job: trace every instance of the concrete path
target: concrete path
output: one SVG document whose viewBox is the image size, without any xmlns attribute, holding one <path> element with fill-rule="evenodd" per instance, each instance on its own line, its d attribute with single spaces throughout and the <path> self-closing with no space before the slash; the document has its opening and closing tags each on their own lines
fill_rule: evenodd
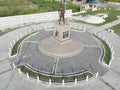
<svg viewBox="0 0 120 90">
<path fill-rule="evenodd" d="M 90 32 L 96 32 L 97 33 L 103 31 L 101 30 L 109 29 L 111 27 L 116 25 L 120 23 L 120 19 L 119 19 L 117 20 L 116 20 L 107 24 L 101 26 L 93 29 L 93 31 L 91 28 Z"/>
</svg>

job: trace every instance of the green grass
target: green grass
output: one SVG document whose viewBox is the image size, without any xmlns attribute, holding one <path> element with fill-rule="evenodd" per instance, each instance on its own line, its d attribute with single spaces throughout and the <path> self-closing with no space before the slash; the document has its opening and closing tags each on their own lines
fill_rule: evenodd
<svg viewBox="0 0 120 90">
<path fill-rule="evenodd" d="M 4 30 L 0 30 L 0 36 L 4 35 L 5 34 L 15 30 L 21 27 L 16 27 L 18 28 L 8 28 Z M 26 24 L 26 26 L 27 26 L 27 25 Z"/>
<path fill-rule="evenodd" d="M 21 27 L 16 27 L 18 28 L 8 28 L 4 30 L 0 30 L 0 36 L 4 35 L 5 34 L 15 30 Z"/>
<path fill-rule="evenodd" d="M 45 8 L 49 11 L 54 11 L 58 10 L 58 9 L 60 5 L 60 3 L 55 1 L 51 2 L 52 1 L 39 0 L 31 0 L 32 3 L 33 1 L 33 3 L 38 5 L 39 8 L 42 8 L 40 7 Z M 72 4 L 71 3 L 67 3 L 66 6 L 67 9 L 72 9 L 74 13 L 75 12 L 76 12 L 80 10 L 80 7 Z M 63 5 L 64 5 L 64 4 L 63 3 Z"/>
<path fill-rule="evenodd" d="M 118 24 L 110 28 L 113 30 L 114 30 L 115 33 L 119 35 L 120 35 L 120 24 Z"/>
<path fill-rule="evenodd" d="M 36 33 L 34 32 L 32 33 L 31 33 L 25 36 L 16 42 L 12 49 L 11 55 L 13 55 L 17 54 L 17 53 L 19 49 L 19 47 L 22 41 L 29 36 L 34 33 Z"/>
<path fill-rule="evenodd" d="M 52 1 L 38 0 L 3 0 L 1 1 L 0 2 L 0 17 L 6 16 L 21 15 L 27 14 L 40 13 L 45 12 L 58 11 L 58 10 L 60 3 L 55 1 L 51 2 Z M 79 6 L 75 6 L 69 3 L 68 5 L 67 3 L 67 9 L 72 9 L 73 11 L 74 12 L 79 11 Z"/>
<path fill-rule="evenodd" d="M 33 11 L 37 9 L 37 5 L 34 4 L 28 0 L 0 0 L 0 16 L 7 16 L 16 15 L 23 14 L 23 11 L 25 13 L 29 13 L 33 12 L 35 12 Z"/>
<path fill-rule="evenodd" d="M 108 0 L 106 1 L 113 2 L 120 2 L 120 0 Z"/>
<path fill-rule="evenodd" d="M 40 80 L 45 81 L 47 81 L 48 82 L 50 78 L 52 81 L 52 82 L 59 83 L 61 83 L 64 78 L 65 82 L 74 82 L 75 78 L 79 79 L 78 80 L 78 81 L 86 79 L 86 76 L 89 76 L 89 78 L 93 76 L 90 72 L 87 71 L 80 74 L 79 74 L 72 76 L 60 76 L 48 75 L 42 74 L 39 72 L 34 72 L 26 67 L 24 66 L 20 66 L 17 68 L 20 68 L 22 72 L 26 74 L 27 73 L 29 73 L 29 76 L 33 78 L 36 78 L 38 75 L 40 78 Z"/>
<path fill-rule="evenodd" d="M 109 47 L 104 40 L 100 39 L 99 37 L 95 36 L 102 44 L 104 49 L 104 55 L 103 59 L 105 63 L 109 65 L 109 63 L 111 59 L 111 51 Z"/>
<path fill-rule="evenodd" d="M 40 23 L 35 23 L 28 24 L 24 23 L 24 26 L 21 26 L 12 28 L 8 28 L 4 30 L 0 30 L 0 36 L 4 35 L 5 34 L 15 30 L 26 26 L 34 25 L 35 24 L 35 25 Z"/>
<path fill-rule="evenodd" d="M 120 15 L 120 10 L 116 10 L 115 8 L 111 7 L 106 7 L 107 10 L 104 10 L 105 7 L 101 7 L 101 10 L 93 11 L 87 11 L 86 13 L 82 13 L 75 16 L 81 15 L 82 16 L 91 15 L 95 15 L 101 13 L 105 13 L 109 15 L 107 16 L 109 17 L 105 18 L 105 22 L 101 24 L 92 24 L 90 25 L 95 25 L 99 26 L 109 23 L 118 19 L 117 16 Z M 79 22 L 86 23 L 86 22 L 81 21 L 77 21 Z M 108 9 L 111 8 L 111 10 Z M 87 23 L 87 24 L 88 24 L 89 23 Z"/>
<path fill-rule="evenodd" d="M 58 9 L 60 5 L 60 3 L 55 1 L 51 2 L 52 1 L 39 0 L 31 0 L 31 2 L 32 2 L 37 5 L 38 5 L 40 11 L 39 12 L 41 11 L 41 7 L 42 8 L 44 12 L 51 11 L 58 11 Z M 72 5 L 71 3 L 68 3 L 66 6 L 67 9 L 72 9 L 74 13 L 75 12 L 76 12 L 80 10 L 79 6 Z M 63 5 L 64 5 L 64 4 L 63 3 Z"/>
<path fill-rule="evenodd" d="M 69 3 L 68 3 L 66 7 L 68 9 L 72 9 L 72 12 L 79 12 L 80 10 L 80 6 L 73 5 Z"/>
<path fill-rule="evenodd" d="M 27 0 L 0 0 L 0 6 L 19 6 L 32 5 L 32 3 L 31 3 Z"/>
<path fill-rule="evenodd" d="M 13 31 L 9 28 L 5 30 L 0 30 L 0 36 L 1 36 L 11 31 Z"/>
</svg>

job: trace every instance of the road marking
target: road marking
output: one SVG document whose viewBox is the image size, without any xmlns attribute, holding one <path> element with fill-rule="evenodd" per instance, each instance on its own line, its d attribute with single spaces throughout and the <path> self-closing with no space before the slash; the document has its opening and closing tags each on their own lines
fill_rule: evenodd
<svg viewBox="0 0 120 90">
<path fill-rule="evenodd" d="M 32 55 L 27 55 L 23 56 L 23 59 L 27 57 L 30 57 Z"/>
<path fill-rule="evenodd" d="M 59 61 L 59 57 L 56 57 L 55 60 L 56 60 L 53 67 L 52 72 L 52 74 L 55 74 L 57 70 L 57 66 Z"/>
<path fill-rule="evenodd" d="M 101 46 L 93 45 L 85 45 L 83 46 L 90 47 L 99 47 Z"/>
<path fill-rule="evenodd" d="M 39 41 L 26 41 L 24 42 L 33 43 L 39 43 Z"/>
</svg>

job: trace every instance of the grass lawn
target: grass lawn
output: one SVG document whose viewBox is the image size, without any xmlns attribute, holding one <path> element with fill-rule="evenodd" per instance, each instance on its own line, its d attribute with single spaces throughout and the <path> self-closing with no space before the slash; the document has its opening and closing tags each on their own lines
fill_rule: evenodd
<svg viewBox="0 0 120 90">
<path fill-rule="evenodd" d="M 60 5 L 60 3 L 55 1 L 51 2 L 52 1 L 39 0 L 31 0 L 31 2 L 32 2 L 37 5 L 38 5 L 39 9 L 38 11 L 41 12 L 41 7 L 45 13 L 47 11 L 57 11 Z M 80 7 L 78 6 L 72 5 L 71 3 L 67 3 L 66 6 L 67 9 L 72 9 L 74 13 L 75 12 L 76 12 L 80 10 Z M 63 5 L 64 5 L 64 4 L 63 3 Z M 44 10 L 45 8 L 45 11 Z"/>
<path fill-rule="evenodd" d="M 109 23 L 113 21 L 118 19 L 117 16 L 120 15 L 120 10 L 116 10 L 115 8 L 110 7 L 106 7 L 106 10 L 104 10 L 104 7 L 101 7 L 101 10 L 93 11 L 89 11 L 85 13 L 82 13 L 75 16 L 81 15 L 82 16 L 91 15 L 95 15 L 101 13 L 107 13 L 109 15 L 107 16 L 109 17 L 105 18 L 105 22 L 101 24 L 90 24 L 93 25 L 98 25 L 96 26 L 105 25 L 103 24 Z M 80 21 L 78 21 L 84 23 L 86 22 Z M 111 8 L 111 10 L 108 9 Z"/>
<path fill-rule="evenodd" d="M 6 16 L 17 15 L 25 13 L 29 13 L 28 12 L 30 13 L 37 9 L 37 5 L 36 5 L 28 0 L 0 0 L 0 16 Z"/>
<path fill-rule="evenodd" d="M 120 35 L 120 24 L 118 24 L 110 28 L 113 30 L 114 30 L 115 33 L 119 35 Z"/>
<path fill-rule="evenodd" d="M 13 46 L 11 55 L 13 55 L 17 54 L 17 52 L 19 49 L 19 47 L 22 41 L 29 36 L 34 33 L 36 33 L 34 32 L 32 33 L 31 33 L 25 36 L 16 42 L 17 43 Z"/>
<path fill-rule="evenodd" d="M 83 80 L 85 80 L 87 75 L 88 77 L 89 75 L 89 78 L 93 76 L 90 72 L 87 71 L 80 74 L 79 74 L 72 76 L 60 76 L 48 75 L 42 74 L 39 72 L 35 72 L 31 70 L 24 66 L 20 66 L 17 68 L 20 68 L 22 72 L 26 74 L 27 73 L 29 73 L 30 77 L 36 78 L 38 75 L 40 78 L 40 80 L 47 81 L 48 83 L 49 79 L 53 80 L 51 81 L 57 83 L 62 83 L 63 78 L 65 81 L 66 82 L 74 82 L 76 77 L 78 81 Z"/>
<path fill-rule="evenodd" d="M 19 6 L 32 5 L 34 3 L 31 3 L 27 0 L 0 0 L 0 6 Z"/>
<path fill-rule="evenodd" d="M 9 29 L 5 29 L 7 30 L 2 31 L 4 30 L 0 30 L 0 36 L 1 36 L 13 30 Z"/>
<path fill-rule="evenodd" d="M 101 40 L 102 43 L 104 47 L 105 51 L 104 61 L 106 64 L 110 64 L 109 63 L 111 59 L 111 53 L 110 49 L 106 43 L 105 41 Z"/>
<path fill-rule="evenodd" d="M 120 0 L 108 0 L 106 1 L 113 2 L 120 2 Z"/>
<path fill-rule="evenodd" d="M 100 39 L 99 37 L 95 36 L 102 44 L 104 49 L 104 55 L 103 59 L 105 63 L 109 65 L 109 63 L 111 59 L 111 51 L 109 47 L 104 40 Z"/>
<path fill-rule="evenodd" d="M 55 1 L 51 2 L 52 1 L 38 0 L 0 0 L 0 17 L 6 16 L 21 15 L 27 14 L 40 13 L 44 12 L 57 11 L 59 7 L 60 3 Z M 74 12 L 79 11 L 79 6 L 75 6 L 69 3 L 66 7 L 68 8 L 66 9 L 72 9 L 73 11 Z"/>
</svg>

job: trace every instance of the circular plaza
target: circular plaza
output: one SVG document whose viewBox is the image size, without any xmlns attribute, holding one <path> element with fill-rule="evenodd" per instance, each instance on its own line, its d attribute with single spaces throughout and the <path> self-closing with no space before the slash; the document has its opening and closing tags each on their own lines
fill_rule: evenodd
<svg viewBox="0 0 120 90">
<path fill-rule="evenodd" d="M 53 40 L 49 38 L 48 42 L 46 41 L 48 38 L 46 40 L 46 37 L 51 37 L 53 31 L 48 31 L 42 30 L 40 31 L 35 33 L 24 39 L 20 45 L 19 51 L 17 56 L 16 56 L 11 59 L 11 63 L 13 63 L 25 73 L 27 71 L 24 71 L 23 67 L 25 67 L 29 70 L 38 74 L 43 75 L 50 77 L 67 77 L 75 77 L 85 73 L 85 77 L 84 80 L 86 77 L 86 75 L 90 75 L 90 77 L 94 76 L 98 71 L 99 73 L 99 75 L 102 76 L 109 70 L 101 63 L 104 55 L 104 51 L 103 48 L 101 41 L 92 34 L 88 32 L 80 32 L 76 30 L 71 30 L 71 34 L 70 34 L 72 41 L 71 43 L 76 42 L 78 43 L 70 44 L 70 47 L 69 44 L 70 42 L 66 44 L 63 44 L 65 45 L 60 47 L 56 46 L 52 46 L 48 44 L 51 44 L 51 42 L 49 43 L 50 40 Z M 43 49 L 40 48 L 47 47 L 47 49 L 51 48 L 49 49 L 58 48 L 55 50 L 53 50 L 52 53 L 58 50 L 58 54 L 54 53 L 54 55 Z M 43 45 L 41 46 L 40 42 L 44 42 L 44 39 L 46 42 L 46 44 L 42 43 Z M 66 51 L 67 50 L 72 50 L 73 51 L 71 54 L 71 51 Z M 75 45 L 77 44 L 78 46 L 77 48 Z M 60 58 L 59 54 L 62 55 Z M 33 78 L 34 76 L 33 74 L 33 76 L 31 75 Z M 76 48 L 73 48 L 74 46 Z M 62 52 L 64 52 L 65 50 L 65 53 Z M 55 45 L 54 43 L 53 45 Z M 60 48 L 60 52 L 59 50 Z M 52 41 L 53 42 L 54 40 Z M 71 46 L 71 49 L 70 48 Z M 64 50 L 61 50 L 62 49 Z"/>
<path fill-rule="evenodd" d="M 81 4 L 80 6 L 74 5 L 73 6 L 74 2 L 70 4 L 68 0 L 67 3 L 62 2 L 64 6 L 65 4 L 65 16 L 60 17 L 60 10 L 64 10 L 64 9 L 58 9 L 59 1 L 65 1 L 63 0 L 41 0 L 33 2 L 35 0 L 29 1 L 31 4 L 27 4 L 25 0 L 25 2 L 21 1 L 22 5 L 25 4 L 25 7 L 21 6 L 19 1 L 7 1 L 1 0 L 1 10 L 3 10 L 0 15 L 0 23 L 1 21 L 0 28 L 0 79 L 1 83 L 0 86 L 0 90 L 61 90 L 120 90 L 120 38 L 120 3 L 114 2 L 102 3 L 96 8 L 97 5 L 93 5 L 96 7 L 89 7 L 94 10 L 83 11 L 88 5 Z M 30 5 L 30 9 L 36 7 L 37 11 L 27 9 L 27 5 Z M 28 11 L 32 14 L 27 14 Z M 63 20 L 62 24 L 59 22 Z"/>
</svg>

